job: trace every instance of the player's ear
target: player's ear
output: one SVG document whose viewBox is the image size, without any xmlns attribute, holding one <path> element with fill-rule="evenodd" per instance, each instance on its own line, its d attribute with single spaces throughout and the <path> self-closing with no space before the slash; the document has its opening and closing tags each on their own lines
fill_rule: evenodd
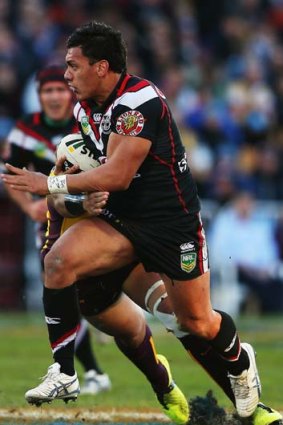
<svg viewBox="0 0 283 425">
<path fill-rule="evenodd" d="M 104 77 L 107 73 L 109 69 L 109 62 L 106 60 L 101 60 L 95 64 L 97 68 L 97 75 L 100 77 Z"/>
</svg>

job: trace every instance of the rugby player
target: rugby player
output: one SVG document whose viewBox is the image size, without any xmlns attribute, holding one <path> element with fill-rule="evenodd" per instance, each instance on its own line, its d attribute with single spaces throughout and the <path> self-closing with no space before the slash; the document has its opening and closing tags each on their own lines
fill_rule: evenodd
<svg viewBox="0 0 283 425">
<path fill-rule="evenodd" d="M 41 111 L 28 114 L 19 120 L 8 136 L 7 141 L 7 160 L 21 168 L 26 167 L 48 174 L 55 163 L 55 150 L 62 137 L 70 133 L 77 132 L 78 128 L 75 118 L 73 117 L 74 97 L 64 78 L 64 69 L 60 66 L 49 66 L 39 71 L 36 77 L 36 81 Z M 81 394 L 94 394 L 111 388 L 111 382 L 108 375 L 103 372 L 92 349 L 90 334 L 86 321 L 82 320 L 80 324 L 80 328 L 76 342 L 76 356 L 82 365 L 85 372 L 85 380 L 81 390 Z M 25 213 L 38 224 L 37 235 L 37 245 L 40 249 L 44 242 L 47 218 L 46 219 L 47 207 L 46 198 L 34 198 L 28 191 L 19 192 L 6 185 L 8 194 L 21 209 Z"/>
<path fill-rule="evenodd" d="M 233 320 L 227 313 L 213 310 L 210 301 L 210 276 L 206 241 L 200 215 L 200 206 L 196 188 L 187 163 L 184 146 L 164 95 L 153 83 L 126 73 L 126 48 L 120 32 L 107 25 L 93 21 L 76 29 L 68 39 L 65 77 L 79 101 L 75 109 L 76 117 L 85 140 L 97 160 L 107 157 L 101 166 L 84 173 L 61 175 L 58 167 L 55 176 L 47 176 L 7 165 L 7 169 L 15 175 L 2 175 L 2 179 L 13 188 L 43 195 L 50 193 L 76 193 L 100 191 L 109 192 L 108 209 L 98 217 L 85 218 L 71 226 L 58 240 L 45 258 L 45 277 L 44 304 L 50 316 L 53 310 L 60 319 L 56 327 L 49 323 L 48 328 L 51 344 L 57 340 L 59 332 L 69 348 L 69 361 L 73 359 L 72 344 L 69 344 L 65 335 L 75 329 L 79 316 L 76 300 L 76 288 L 73 283 L 87 276 L 98 276 L 130 264 L 138 259 L 147 271 L 160 273 L 181 330 L 202 338 L 223 360 L 223 368 L 230 382 L 239 416 L 251 417 L 258 405 L 261 389 L 253 347 L 249 344 L 241 343 Z M 70 373 L 70 383 L 73 378 L 73 369 Z"/>
<path fill-rule="evenodd" d="M 119 330 L 116 324 L 116 311 L 111 307 L 123 296 L 122 291 L 131 298 L 134 302 L 157 318 L 182 344 L 185 349 L 204 369 L 218 384 L 234 405 L 235 399 L 222 359 L 206 342 L 194 335 L 189 334 L 180 330 L 164 285 L 158 274 L 154 273 L 146 273 L 142 265 L 134 263 L 104 276 L 90 278 L 77 282 L 80 309 L 82 314 L 93 325 L 108 333 L 109 329 L 109 323 L 111 323 L 111 335 L 115 336 Z M 42 253 L 43 257 L 47 254 L 58 237 L 79 219 L 84 219 L 86 211 L 89 215 L 97 215 L 101 214 L 106 205 L 109 194 L 96 192 L 89 195 L 79 202 L 75 197 L 56 195 L 50 198 L 48 235 L 46 243 Z M 282 417 L 280 413 L 260 402 L 251 418 L 251 425 L 277 425 L 282 424 Z M 104 324 L 104 314 L 107 309 L 106 322 Z M 62 218 L 65 217 L 77 217 L 81 218 Z M 83 210 L 84 215 L 80 215 Z"/>
<path fill-rule="evenodd" d="M 122 293 L 122 286 L 136 267 L 136 262 L 117 270 L 113 271 L 95 279 L 93 277 L 76 282 L 79 298 L 80 313 L 94 326 L 104 332 L 114 337 L 117 346 L 144 374 L 150 383 L 166 415 L 176 423 L 185 424 L 189 421 L 188 410 L 188 404 L 185 397 L 173 381 L 168 362 L 164 356 L 156 355 L 150 329 L 147 325 L 143 314 L 129 298 Z M 45 244 L 41 252 L 43 260 L 59 237 L 72 225 L 87 216 L 86 211 L 81 215 L 81 206 L 75 198 L 73 203 L 69 197 L 57 196 L 48 196 L 48 230 Z M 53 390 L 52 385 L 48 387 L 44 381 L 40 386 L 26 393 L 26 400 L 34 405 L 52 399 L 50 394 Z M 53 349 L 55 363 L 50 370 L 54 375 L 54 368 L 59 365 L 66 366 L 62 346 L 54 344 Z M 73 398 L 78 387 L 77 379 L 72 386 L 72 394 L 67 390 L 68 399 Z M 67 378 L 67 384 L 70 378 L 60 372 L 60 382 Z M 156 274 L 148 277 L 156 282 Z M 60 354 L 56 355 L 57 349 Z"/>
</svg>

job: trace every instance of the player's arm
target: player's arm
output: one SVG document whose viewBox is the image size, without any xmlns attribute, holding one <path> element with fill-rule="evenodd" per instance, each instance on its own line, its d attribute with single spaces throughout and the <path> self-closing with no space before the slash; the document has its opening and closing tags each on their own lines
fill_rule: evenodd
<svg viewBox="0 0 283 425">
<path fill-rule="evenodd" d="M 28 192 L 21 192 L 17 190 L 13 189 L 8 185 L 6 183 L 5 187 L 7 191 L 9 196 L 20 208 L 23 212 L 29 216 L 32 220 L 40 222 L 45 222 L 46 220 L 47 207 L 47 203 L 45 198 L 41 199 L 34 199 L 32 195 Z"/>
<path fill-rule="evenodd" d="M 90 194 L 82 195 L 72 195 L 58 194 L 48 195 L 48 205 L 52 205 L 61 216 L 71 218 L 80 216 L 83 214 L 93 215 L 98 216 L 106 205 L 109 196 L 109 192 L 95 192 Z"/>
<path fill-rule="evenodd" d="M 2 174 L 1 177 L 4 182 L 14 189 L 44 195 L 50 193 L 68 193 L 95 192 L 93 191 L 108 192 L 126 190 L 129 186 L 134 176 L 148 154 L 151 146 L 151 141 L 147 139 L 136 137 L 120 135 L 111 133 L 108 144 L 107 162 L 101 166 L 89 171 L 83 173 L 62 175 L 51 178 L 40 173 L 19 169 L 9 164 L 6 164 L 8 171 L 14 174 Z"/>
<path fill-rule="evenodd" d="M 67 177 L 67 182 L 69 193 L 78 193 L 78 191 L 91 192 L 97 191 L 106 192 L 122 191 L 128 188 L 137 171 L 147 156 L 151 146 L 151 142 L 146 139 L 138 137 L 126 136 L 119 135 L 115 133 L 111 133 L 108 143 L 107 162 L 101 166 L 89 171 Z"/>
</svg>

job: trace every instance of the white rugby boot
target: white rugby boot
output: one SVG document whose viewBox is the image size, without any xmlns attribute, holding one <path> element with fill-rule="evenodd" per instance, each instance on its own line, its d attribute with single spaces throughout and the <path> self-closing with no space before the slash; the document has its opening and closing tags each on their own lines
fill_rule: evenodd
<svg viewBox="0 0 283 425">
<path fill-rule="evenodd" d="M 25 397 L 28 403 L 38 406 L 45 402 L 49 403 L 55 399 L 63 399 L 66 403 L 71 400 L 75 401 L 77 397 L 80 392 L 80 387 L 76 372 L 73 376 L 70 376 L 60 372 L 60 363 L 54 363 L 49 367 L 46 375 L 42 378 L 43 382 L 36 387 L 26 392 Z"/>
<path fill-rule="evenodd" d="M 107 391 L 111 390 L 112 385 L 109 376 L 106 374 L 99 374 L 94 370 L 90 370 L 84 374 L 84 382 L 81 388 L 81 390 L 80 394 L 83 395 L 94 395 L 98 393 L 103 391 Z"/>
<path fill-rule="evenodd" d="M 251 345 L 247 343 L 241 343 L 242 348 L 247 352 L 249 359 L 250 364 L 248 369 L 244 370 L 240 375 L 236 376 L 229 374 L 228 375 L 235 398 L 237 412 L 240 417 L 248 417 L 252 415 L 255 411 L 259 402 L 261 391 L 261 386 L 256 364 L 255 357 L 255 353 Z"/>
</svg>

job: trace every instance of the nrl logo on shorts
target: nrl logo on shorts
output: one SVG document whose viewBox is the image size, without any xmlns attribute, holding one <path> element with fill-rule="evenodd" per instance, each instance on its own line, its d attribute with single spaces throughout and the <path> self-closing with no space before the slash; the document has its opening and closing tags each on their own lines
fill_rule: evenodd
<svg viewBox="0 0 283 425">
<path fill-rule="evenodd" d="M 180 258 L 181 262 L 181 269 L 187 273 L 189 273 L 193 271 L 196 266 L 196 257 L 197 259 L 196 253 L 183 253 L 185 254 L 181 254 Z"/>
</svg>

